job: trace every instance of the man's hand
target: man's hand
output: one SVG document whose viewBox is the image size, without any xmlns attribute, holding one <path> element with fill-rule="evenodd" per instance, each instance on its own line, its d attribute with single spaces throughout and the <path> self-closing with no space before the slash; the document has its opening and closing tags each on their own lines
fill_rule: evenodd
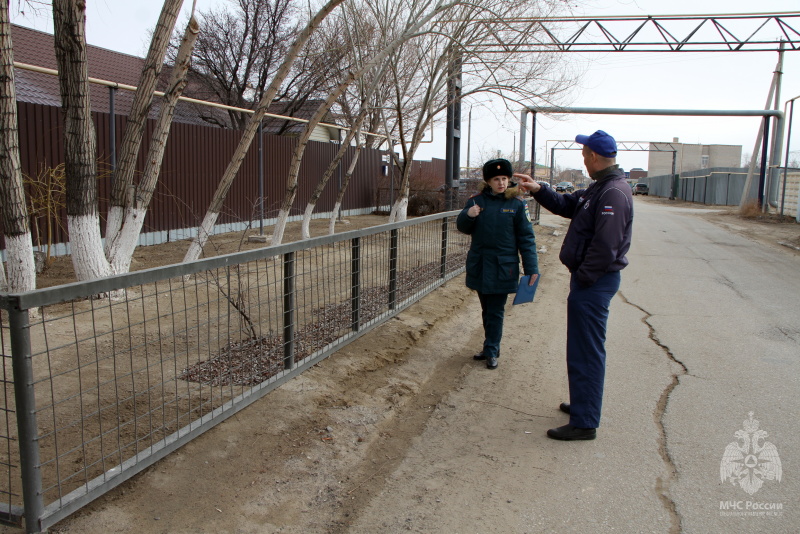
<svg viewBox="0 0 800 534">
<path fill-rule="evenodd" d="M 520 173 L 514 173 L 512 176 L 519 179 L 518 186 L 522 189 L 531 193 L 537 193 L 541 189 L 541 185 L 528 175 Z"/>
<path fill-rule="evenodd" d="M 529 286 L 533 286 L 539 276 L 538 274 L 532 274 L 530 277 L 529 283 L 528 284 Z"/>
</svg>

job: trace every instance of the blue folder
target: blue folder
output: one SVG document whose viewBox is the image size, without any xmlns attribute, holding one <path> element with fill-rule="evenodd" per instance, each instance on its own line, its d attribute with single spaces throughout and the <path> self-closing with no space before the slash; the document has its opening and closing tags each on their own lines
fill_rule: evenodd
<svg viewBox="0 0 800 534">
<path fill-rule="evenodd" d="M 530 275 L 523 275 L 520 280 L 513 303 L 513 305 L 523 304 L 525 303 L 532 302 L 541 277 L 541 275 L 537 275 L 533 285 L 529 285 Z"/>
</svg>

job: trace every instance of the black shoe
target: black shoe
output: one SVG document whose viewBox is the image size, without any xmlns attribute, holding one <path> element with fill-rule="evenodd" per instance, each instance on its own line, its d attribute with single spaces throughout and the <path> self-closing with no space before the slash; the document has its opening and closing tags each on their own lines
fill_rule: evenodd
<svg viewBox="0 0 800 534">
<path fill-rule="evenodd" d="M 596 437 L 596 429 L 592 428 L 579 428 L 569 424 L 556 428 L 547 430 L 547 436 L 553 439 L 565 441 L 582 440 L 594 440 Z"/>
<path fill-rule="evenodd" d="M 561 403 L 559 407 L 559 409 L 563 412 L 567 414 L 570 414 L 570 404 L 568 403 Z"/>
<path fill-rule="evenodd" d="M 498 366 L 498 359 L 495 357 L 489 357 L 486 361 L 486 365 L 488 369 L 493 370 L 497 368 Z"/>
<path fill-rule="evenodd" d="M 473 359 L 476 360 L 481 360 L 481 361 L 486 359 L 486 357 L 483 352 L 484 351 L 482 351 L 478 353 L 474 355 L 473 354 Z"/>
</svg>

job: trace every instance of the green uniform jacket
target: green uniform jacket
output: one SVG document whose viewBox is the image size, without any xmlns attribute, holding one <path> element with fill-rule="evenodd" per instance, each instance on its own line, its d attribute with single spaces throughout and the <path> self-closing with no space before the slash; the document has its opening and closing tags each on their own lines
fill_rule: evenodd
<svg viewBox="0 0 800 534">
<path fill-rule="evenodd" d="M 518 198 L 519 190 L 515 187 L 508 188 L 502 195 L 495 195 L 488 184 L 484 184 L 483 191 L 469 199 L 457 219 L 457 227 L 459 231 L 472 236 L 471 244 L 466 263 L 466 284 L 469 288 L 485 294 L 516 293 L 520 275 L 519 265 L 521 256 L 525 275 L 538 274 L 538 260 L 534 233 L 526 202 Z M 481 213 L 473 219 L 466 213 L 473 204 L 479 205 L 482 209 Z"/>
</svg>

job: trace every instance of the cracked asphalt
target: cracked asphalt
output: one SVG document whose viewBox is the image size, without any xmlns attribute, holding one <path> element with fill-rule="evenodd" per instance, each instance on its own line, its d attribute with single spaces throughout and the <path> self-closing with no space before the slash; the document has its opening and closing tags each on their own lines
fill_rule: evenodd
<svg viewBox="0 0 800 534">
<path fill-rule="evenodd" d="M 655 416 L 663 430 L 663 458 L 671 473 L 664 486 L 664 498 L 670 502 L 673 532 L 800 532 L 800 486 L 796 471 L 800 466 L 800 433 L 798 425 L 800 380 L 800 259 L 797 255 L 752 240 L 667 205 L 638 202 L 636 215 L 635 238 L 630 268 L 625 270 L 624 299 L 642 313 L 651 339 L 666 357 L 673 374 L 669 385 L 663 390 Z M 767 434 L 763 439 L 775 445 L 782 465 L 781 480 L 770 480 L 758 471 L 765 470 L 764 459 L 751 447 L 743 462 L 748 466 L 742 474 L 764 480 L 762 486 L 751 495 L 728 479 L 723 482 L 720 469 L 726 446 L 737 440 L 733 433 L 743 428 L 751 413 Z"/>
</svg>

